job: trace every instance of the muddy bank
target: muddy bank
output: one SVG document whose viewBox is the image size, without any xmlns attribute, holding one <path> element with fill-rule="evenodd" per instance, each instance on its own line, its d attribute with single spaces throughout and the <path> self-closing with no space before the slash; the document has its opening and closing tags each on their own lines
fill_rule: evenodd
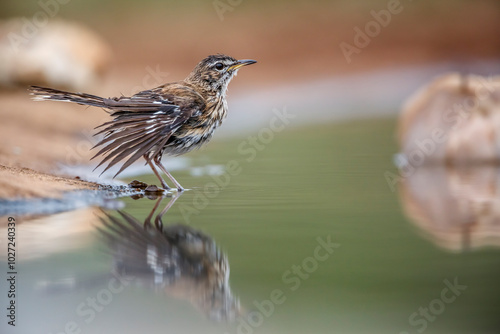
<svg viewBox="0 0 500 334">
<path fill-rule="evenodd" d="M 99 185 L 96 183 L 79 180 L 73 178 L 56 176 L 37 171 L 27 168 L 20 168 L 0 166 L 0 198 L 6 199 L 19 198 L 46 197 L 55 198 L 60 197 L 63 192 L 78 189 L 95 190 L 99 189 Z"/>
<path fill-rule="evenodd" d="M 79 189 L 97 189 L 98 184 L 75 179 L 76 174 L 67 177 L 54 175 L 59 163 L 72 164 L 87 164 L 90 158 L 91 137 L 92 129 L 108 116 L 105 112 L 98 110 L 91 112 L 82 107 L 79 108 L 68 104 L 42 103 L 34 103 L 25 91 L 20 90 L 15 92 L 11 91 L 4 91 L 0 93 L 2 104 L 0 111 L 0 117 L 2 121 L 0 125 L 0 140 L 2 144 L 0 148 L 0 198 L 6 199 L 44 197 L 58 197 L 62 192 Z"/>
</svg>

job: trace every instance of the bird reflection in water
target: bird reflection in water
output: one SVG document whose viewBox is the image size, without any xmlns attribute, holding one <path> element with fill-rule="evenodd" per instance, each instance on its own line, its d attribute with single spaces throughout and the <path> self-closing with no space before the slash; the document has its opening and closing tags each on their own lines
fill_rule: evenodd
<svg viewBox="0 0 500 334">
<path fill-rule="evenodd" d="M 189 226 L 181 224 L 165 225 L 161 219 L 173 205 L 180 195 L 174 195 L 160 213 L 155 216 L 155 212 L 163 201 L 165 197 L 159 197 L 150 213 L 143 223 L 129 214 L 118 210 L 119 217 L 107 214 L 101 219 L 103 224 L 99 229 L 101 234 L 105 238 L 113 256 L 115 274 L 120 276 L 133 277 L 136 283 L 154 290 L 189 302 L 210 318 L 219 321 L 232 321 L 238 316 L 240 308 L 238 299 L 232 295 L 229 285 L 229 264 L 226 256 L 219 249 L 211 237 Z"/>
<path fill-rule="evenodd" d="M 495 166 L 472 166 L 465 168 L 446 166 L 424 166 L 416 169 L 401 182 L 400 195 L 403 207 L 406 214 L 425 234 L 429 239 L 442 248 L 453 251 L 463 251 L 490 246 L 500 247 L 500 168 Z"/>
</svg>

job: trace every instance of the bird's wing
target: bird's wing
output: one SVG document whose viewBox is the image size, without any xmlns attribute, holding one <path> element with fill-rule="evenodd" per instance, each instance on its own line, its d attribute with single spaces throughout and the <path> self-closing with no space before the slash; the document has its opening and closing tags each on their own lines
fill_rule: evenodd
<svg viewBox="0 0 500 334">
<path fill-rule="evenodd" d="M 120 216 L 115 216 L 105 213 L 100 218 L 103 224 L 97 226 L 99 234 L 109 245 L 112 254 L 120 265 L 120 270 L 125 270 L 125 274 L 137 276 L 144 278 L 155 274 L 154 267 L 160 267 L 163 271 L 163 275 L 169 275 L 167 269 L 178 266 L 182 263 L 182 259 L 178 260 L 177 252 L 178 246 L 166 238 L 158 227 L 140 222 L 134 217 L 127 213 L 122 211 L 118 211 Z"/>
<path fill-rule="evenodd" d="M 117 173 L 115 177 L 134 162 L 143 156 L 149 160 L 161 154 L 163 148 L 172 134 L 192 116 L 204 108 L 204 102 L 200 95 L 191 89 L 184 89 L 180 97 L 176 90 L 165 92 L 157 89 L 138 93 L 131 97 L 114 98 L 115 103 L 112 107 L 114 119 L 99 126 L 104 128 L 95 135 L 104 134 L 104 138 L 94 146 L 102 146 L 92 159 L 100 155 L 105 157 L 96 168 L 109 161 L 107 166 L 102 173 L 121 161 L 127 158 Z"/>
<path fill-rule="evenodd" d="M 112 116 L 129 113 L 134 113 L 155 112 L 161 110 L 167 113 L 174 110 L 176 106 L 174 102 L 166 96 L 161 94 L 161 91 L 154 89 L 152 90 L 148 90 L 142 91 L 130 97 L 123 96 L 119 97 L 104 99 L 105 108 L 111 111 Z"/>
</svg>

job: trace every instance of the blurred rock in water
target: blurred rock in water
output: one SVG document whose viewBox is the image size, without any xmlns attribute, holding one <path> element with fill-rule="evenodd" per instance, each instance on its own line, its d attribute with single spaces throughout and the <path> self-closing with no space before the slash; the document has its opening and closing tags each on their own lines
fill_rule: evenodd
<svg viewBox="0 0 500 334">
<path fill-rule="evenodd" d="M 405 159 L 405 164 L 413 168 L 432 163 L 469 164 L 500 162 L 500 77 L 463 76 L 458 74 L 449 74 L 436 79 L 416 93 L 406 103 L 400 116 L 398 134 L 400 146 Z"/>
<path fill-rule="evenodd" d="M 21 85 L 39 84 L 76 90 L 85 90 L 97 82 L 105 71 L 111 59 L 111 49 L 102 38 L 82 25 L 76 23 L 58 20 L 48 20 L 44 22 L 33 22 L 25 18 L 15 18 L 0 22 L 0 86 L 14 87 Z"/>
<path fill-rule="evenodd" d="M 405 178 L 401 184 L 400 191 L 400 197 L 405 213 L 411 220 L 424 234 L 429 239 L 438 246 L 448 250 L 458 252 L 486 247 L 500 247 L 500 187 L 500 168 L 493 166 L 477 166 L 465 168 L 438 166 L 429 166 L 416 169 L 414 173 Z"/>
</svg>

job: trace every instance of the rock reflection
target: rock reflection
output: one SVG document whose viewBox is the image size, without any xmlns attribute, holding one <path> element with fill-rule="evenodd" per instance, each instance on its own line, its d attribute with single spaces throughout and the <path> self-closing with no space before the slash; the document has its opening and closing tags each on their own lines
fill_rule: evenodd
<svg viewBox="0 0 500 334">
<path fill-rule="evenodd" d="M 405 213 L 436 245 L 451 251 L 462 251 L 489 246 L 500 246 L 500 168 L 492 166 L 478 166 L 467 168 L 463 168 L 440 166 L 429 166 L 417 169 L 401 183 L 400 194 Z"/>
<path fill-rule="evenodd" d="M 99 230 L 109 246 L 113 257 L 115 275 L 133 277 L 135 282 L 160 293 L 164 293 L 182 300 L 187 300 L 201 312 L 205 314 L 210 318 L 219 321 L 232 321 L 239 315 L 239 300 L 232 295 L 229 285 L 229 263 L 225 254 L 221 252 L 211 237 L 189 226 L 181 224 L 164 224 L 162 218 L 173 205 L 178 198 L 177 196 L 170 199 L 166 206 L 155 216 L 156 211 L 165 198 L 159 197 L 150 213 L 143 222 L 123 211 L 118 211 L 118 217 L 107 214 L 102 219 L 103 225 Z"/>
</svg>

